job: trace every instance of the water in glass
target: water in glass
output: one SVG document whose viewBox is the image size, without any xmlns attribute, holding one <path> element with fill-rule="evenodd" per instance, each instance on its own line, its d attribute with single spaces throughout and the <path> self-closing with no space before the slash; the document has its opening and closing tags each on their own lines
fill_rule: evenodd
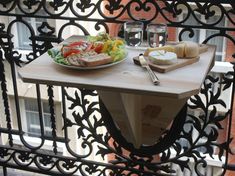
<svg viewBox="0 0 235 176">
<path fill-rule="evenodd" d="M 150 25 L 147 29 L 147 37 L 148 43 L 150 47 L 160 47 L 165 45 L 167 36 L 166 26 L 164 25 Z"/>
<path fill-rule="evenodd" d="M 136 24 L 135 22 L 131 23 L 130 22 L 126 24 L 125 25 L 125 29 L 124 34 L 125 40 L 128 46 L 137 46 L 141 45 L 142 40 L 143 36 L 143 28 L 142 24 Z"/>
</svg>

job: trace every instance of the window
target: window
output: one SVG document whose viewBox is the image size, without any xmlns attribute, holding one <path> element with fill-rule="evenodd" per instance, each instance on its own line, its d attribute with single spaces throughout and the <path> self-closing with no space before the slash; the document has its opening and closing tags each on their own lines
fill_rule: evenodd
<svg viewBox="0 0 235 176">
<path fill-rule="evenodd" d="M 193 41 L 199 43 L 201 43 L 210 36 L 218 33 L 218 30 L 208 29 L 194 29 L 194 35 L 191 39 L 189 36 L 189 34 L 188 32 L 184 32 L 182 36 L 182 40 L 186 40 Z M 226 53 L 225 48 L 225 46 L 226 42 L 224 37 L 214 37 L 207 42 L 209 44 L 215 45 L 217 46 L 216 55 L 215 57 L 216 61 L 224 61 Z M 205 23 L 210 24 L 211 24 L 217 21 L 221 17 L 215 15 L 215 16 L 208 18 L 210 19 L 205 19 L 205 17 L 200 14 L 196 14 L 196 18 Z M 202 25 L 193 17 L 195 16 L 190 15 L 190 17 L 183 23 L 186 25 L 191 25 L 198 26 Z M 226 21 L 224 17 L 217 25 L 218 27 L 225 26 L 226 26 Z M 183 17 L 184 20 L 186 18 L 186 14 L 184 14 Z"/>
<path fill-rule="evenodd" d="M 29 136 L 41 136 L 40 120 L 38 108 L 38 104 L 36 99 L 26 99 L 24 100 L 25 106 L 25 113 L 27 125 L 27 131 Z M 42 102 L 42 113 L 44 124 L 44 134 L 48 136 L 50 136 L 52 135 L 50 117 L 50 113 L 49 106 L 47 102 Z"/>
<path fill-rule="evenodd" d="M 32 43 L 30 39 L 28 38 L 32 35 L 31 34 L 28 28 L 25 24 L 19 22 L 18 24 L 17 22 L 18 37 L 18 49 L 25 50 L 30 50 L 33 48 L 29 45 Z M 43 18 L 34 18 L 26 17 L 22 19 L 27 22 L 27 23 L 31 25 L 35 33 L 35 35 L 38 35 L 38 30 L 36 29 L 41 26 L 43 22 L 47 22 L 47 20 Z M 37 15 L 45 16 L 47 14 L 43 11 L 39 11 L 38 13 L 37 11 Z M 19 13 L 23 13 L 18 9 L 16 9 L 16 13 L 21 14 Z"/>
</svg>

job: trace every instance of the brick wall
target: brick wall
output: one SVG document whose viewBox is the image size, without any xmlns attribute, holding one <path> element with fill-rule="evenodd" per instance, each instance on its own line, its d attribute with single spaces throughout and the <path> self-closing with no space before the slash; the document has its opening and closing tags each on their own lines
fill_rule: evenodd
<svg viewBox="0 0 235 176">
<path fill-rule="evenodd" d="M 232 62 L 230 61 L 234 61 L 234 58 L 232 58 L 232 55 L 235 54 L 235 42 L 234 44 L 231 40 L 227 39 L 226 54 L 226 60 Z M 229 36 L 233 37 L 234 40 L 235 36 L 235 31 L 231 31 L 227 33 Z M 230 22 L 228 22 L 228 27 L 234 28 L 234 24 L 233 24 Z M 232 15 L 232 13 L 230 17 L 233 19 L 235 19 L 235 15 Z"/>
<path fill-rule="evenodd" d="M 139 6 L 136 4 L 132 4 L 131 9 L 132 14 L 135 19 L 151 19 L 155 13 L 156 13 L 154 7 L 151 7 L 151 10 L 147 12 L 141 11 L 136 11 L 135 8 Z M 118 33 L 122 26 L 121 24 L 109 24 L 109 32 L 111 36 L 117 36 Z M 177 29 L 175 28 L 168 28 L 168 40 L 171 41 L 175 41 L 176 39 Z M 167 25 L 167 22 L 159 12 L 158 17 L 158 18 L 157 18 L 152 21 L 152 23 L 166 23 Z M 125 13 L 118 18 L 120 20 L 126 21 L 130 20 L 129 14 Z M 112 14 L 107 14 L 110 16 L 114 16 L 119 14 L 120 12 L 120 10 Z M 169 19 L 170 19 L 174 18 L 169 16 L 171 16 L 170 13 L 165 13 L 165 15 L 167 15 Z M 122 3 L 124 4 L 130 1 L 124 0 Z M 158 4 L 160 4 L 159 1 Z M 151 12 L 153 12 L 154 10 L 154 13 Z"/>
<path fill-rule="evenodd" d="M 231 134 L 234 139 L 235 135 L 235 105 L 233 105 L 233 111 L 232 120 L 233 118 L 232 123 L 232 129 Z M 229 155 L 229 163 L 231 164 L 235 164 L 235 155 Z M 230 146 L 231 147 L 231 151 L 235 154 L 235 140 L 233 140 Z M 235 175 L 235 171 L 227 171 L 225 175 L 226 176 L 233 176 Z"/>
</svg>

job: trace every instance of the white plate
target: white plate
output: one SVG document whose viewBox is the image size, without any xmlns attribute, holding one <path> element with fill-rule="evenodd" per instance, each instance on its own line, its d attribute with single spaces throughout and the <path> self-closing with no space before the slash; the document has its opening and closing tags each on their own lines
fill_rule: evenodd
<svg viewBox="0 0 235 176">
<path fill-rule="evenodd" d="M 124 59 L 125 61 L 127 57 L 125 57 L 125 58 L 119 61 L 107 64 L 97 66 L 91 67 L 82 67 L 71 65 L 66 65 L 58 63 L 53 59 L 52 59 L 54 63 L 60 66 L 67 68 L 81 70 L 91 70 L 105 68 L 113 66 L 118 64 L 124 61 Z"/>
</svg>

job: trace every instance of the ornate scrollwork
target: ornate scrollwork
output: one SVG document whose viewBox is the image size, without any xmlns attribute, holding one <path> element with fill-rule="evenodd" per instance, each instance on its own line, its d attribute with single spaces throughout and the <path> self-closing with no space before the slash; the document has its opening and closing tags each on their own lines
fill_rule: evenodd
<svg viewBox="0 0 235 176">
<path fill-rule="evenodd" d="M 215 151 L 218 150 L 218 157 L 222 162 L 222 157 L 225 151 L 229 152 L 229 149 L 227 147 L 231 140 L 227 141 L 218 141 L 219 135 L 219 130 L 222 130 L 224 128 L 221 124 L 222 121 L 226 119 L 230 115 L 231 111 L 229 110 L 223 114 L 218 114 L 218 106 L 226 107 L 225 102 L 220 98 L 221 88 L 223 86 L 223 90 L 231 88 L 232 80 L 231 76 L 235 73 L 230 72 L 224 75 L 222 82 L 218 78 L 214 78 L 211 76 L 207 76 L 199 95 L 196 95 L 190 98 L 189 108 L 195 110 L 200 111 L 200 115 L 196 116 L 197 115 L 188 114 L 188 119 L 185 124 L 189 127 L 186 129 L 184 128 L 180 137 L 172 146 L 176 152 L 176 157 L 171 159 L 171 149 L 166 150 L 163 154 L 161 160 L 164 161 L 170 161 L 174 163 L 179 164 L 182 170 L 186 168 L 189 169 L 188 161 L 183 159 L 184 157 L 193 159 L 195 164 L 195 170 L 199 176 L 200 174 L 198 168 L 199 165 L 203 165 L 204 169 L 207 165 L 205 158 L 205 154 L 209 154 L 210 158 L 214 158 Z M 214 92 L 213 93 L 212 86 L 217 83 L 223 85 Z M 182 146 L 180 142 L 183 138 L 187 145 Z M 196 138 L 192 136 L 196 129 L 198 134 Z M 199 152 L 199 148 L 203 147 L 203 152 Z M 200 139 L 206 140 L 201 144 Z"/>
<path fill-rule="evenodd" d="M 0 148 L 0 164 L 13 167 L 18 166 L 26 170 L 35 170 L 46 174 L 65 175 L 79 174 L 84 176 L 88 176 L 93 173 L 104 176 L 125 175 L 153 175 L 176 174 L 171 164 L 177 165 L 181 170 L 192 169 L 189 165 L 189 160 L 194 162 L 194 169 L 198 175 L 202 175 L 199 170 L 200 167 L 207 168 L 207 163 L 205 157 L 205 153 L 212 159 L 216 157 L 222 161 L 225 153 L 229 152 L 228 146 L 232 139 L 220 141 L 220 132 L 224 127 L 221 123 L 231 115 L 231 110 L 220 97 L 222 92 L 232 88 L 234 81 L 234 72 L 229 72 L 223 75 L 221 80 L 208 75 L 199 94 L 191 97 L 188 104 L 173 122 L 172 127 L 163 134 L 155 146 L 141 146 L 139 150 L 126 141 L 114 123 L 111 123 L 111 118 L 95 91 L 84 89 L 62 88 L 62 99 L 64 125 L 62 130 L 64 134 L 63 139 L 58 137 L 56 122 L 59 117 L 55 117 L 53 86 L 48 87 L 48 98 L 50 106 L 52 137 L 45 137 L 42 143 L 46 140 L 52 141 L 52 152 L 47 153 L 42 148 L 43 143 L 38 147 L 33 147 L 23 140 L 21 148 L 14 145 L 13 134 L 22 137 L 22 131 L 13 130 L 8 97 L 4 63 L 6 59 L 11 65 L 15 64 L 20 65 L 29 63 L 44 53 L 56 43 L 62 42 L 66 26 L 76 26 L 85 36 L 91 32 L 79 22 L 85 21 L 93 26 L 92 30 L 112 32 L 110 26 L 120 24 L 128 20 L 141 20 L 147 24 L 161 18 L 167 23 L 169 28 L 177 27 L 182 28 L 179 34 L 180 41 L 184 33 L 188 33 L 191 39 L 195 34 L 195 29 L 213 29 L 217 32 L 205 39 L 204 43 L 208 42 L 211 38 L 221 36 L 227 38 L 235 44 L 235 39 L 226 32 L 234 30 L 234 26 L 220 26 L 220 22 L 225 18 L 230 25 L 235 25 L 234 17 L 234 4 L 228 2 L 226 7 L 217 2 L 211 1 L 202 3 L 198 1 L 191 2 L 173 0 L 169 1 L 136 0 L 132 1 L 109 0 L 103 1 L 82 0 L 78 1 L 72 0 L 68 1 L 62 0 L 43 1 L 35 0 L 1 0 L 0 16 L 11 17 L 10 25 L 0 23 L 0 74 L 1 92 L 4 108 L 6 128 L 0 128 L 1 133 L 6 133 L 8 145 Z M 21 55 L 14 44 L 13 27 L 17 23 L 24 23 L 30 32 L 30 39 L 32 50 L 26 57 L 27 61 L 23 60 Z M 64 144 L 68 154 L 62 156 L 58 148 L 59 141 Z M 45 20 L 33 27 L 26 19 L 29 18 Z M 60 21 L 61 25 L 59 29 L 48 20 Z M 197 24 L 184 24 L 191 17 L 196 20 Z M 72 140 L 76 140 L 79 150 L 72 148 Z M 218 114 L 218 107 L 227 109 L 224 114 Z M 209 20 L 219 13 L 219 18 L 213 21 Z M 91 155 L 100 159 L 96 161 L 90 160 Z M 190 111 L 200 111 L 199 115 L 190 113 Z M 75 130 L 73 137 L 69 133 L 71 129 Z M 214 84 L 220 84 L 219 88 L 213 89 Z M 181 132 L 179 136 L 175 135 L 174 131 Z M 188 113 L 186 118 L 186 108 L 188 108 Z"/>
<path fill-rule="evenodd" d="M 220 13 L 221 18 L 227 16 L 230 22 L 234 23 L 234 21 L 230 14 L 234 14 L 234 8 L 232 3 L 227 3 L 231 8 L 224 7 L 218 2 L 207 2 L 205 3 L 195 2 L 189 5 L 189 4 L 183 1 L 152 1 L 148 0 L 142 1 L 137 1 L 123 2 L 119 0 L 106 0 L 104 4 L 104 8 L 108 14 L 116 15 L 111 18 L 117 19 L 127 12 L 128 16 L 132 19 L 137 19 L 133 15 L 133 11 L 137 11 L 143 10 L 143 12 L 147 12 L 151 10 L 151 15 L 153 14 L 154 18 L 149 19 L 148 22 L 160 16 L 164 17 L 164 19 L 170 23 L 176 23 L 180 25 L 181 22 L 175 17 L 182 15 L 183 12 L 186 12 L 188 14 L 192 14 L 195 18 L 197 13 L 205 16 L 206 20 L 207 19 L 214 16 L 215 12 L 214 8 L 221 12 Z M 105 15 L 105 14 L 101 9 L 101 0 L 95 3 L 90 0 L 82 0 L 79 2 L 74 3 L 73 1 L 69 2 L 62 0 L 57 1 L 53 0 L 54 1 L 49 2 L 49 6 L 57 11 L 62 8 L 61 12 L 55 16 L 59 17 L 64 15 L 69 8 L 73 12 L 75 16 L 78 16 L 77 12 L 74 9 L 74 5 L 84 13 L 86 9 L 95 8 L 85 17 L 91 17 L 96 10 L 104 19 L 109 19 L 110 17 Z M 26 6 L 29 9 L 35 8 L 36 6 L 40 7 L 44 7 L 49 16 L 54 14 L 49 12 L 46 3 L 47 2 L 35 0 L 24 0 L 22 4 Z M 16 2 L 15 0 L 5 0 L 0 2 L 4 8 L 7 8 L 7 5 Z M 28 12 L 23 11 L 20 3 L 17 4 L 21 9 L 23 13 L 28 14 Z M 204 25 L 209 25 L 199 20 L 198 21 Z M 217 20 L 215 24 L 220 23 Z M 133 10 L 132 7 L 136 7 Z M 36 13 L 34 12 L 29 12 L 31 13 Z"/>
<path fill-rule="evenodd" d="M 125 6 L 121 5 L 121 0 L 108 0 L 109 4 L 106 4 L 105 7 L 111 14 L 113 14 L 115 10 L 119 10 L 119 9 L 124 7 Z"/>
<path fill-rule="evenodd" d="M 49 5 L 54 8 L 55 11 L 57 11 L 59 7 L 61 7 L 67 4 L 64 0 L 53 0 L 53 2 L 49 2 Z"/>
<path fill-rule="evenodd" d="M 92 3 L 91 4 L 91 0 L 81 0 L 81 2 L 76 4 L 76 6 L 82 11 L 80 12 L 85 12 L 85 9 L 88 9 L 92 6 L 96 4 Z"/>
<path fill-rule="evenodd" d="M 13 2 L 11 1 L 13 0 L 2 0 L 0 3 L 4 8 L 7 8 L 7 5 Z"/>
<path fill-rule="evenodd" d="M 0 150 L 0 155 L 1 161 L 5 159 L 4 158 L 10 155 L 10 153 L 8 149 L 4 148 L 1 147 Z"/>
<path fill-rule="evenodd" d="M 41 2 L 37 0 L 24 0 L 23 3 L 24 5 L 28 7 L 28 9 L 33 9 L 31 8 L 39 3 Z"/>
</svg>

